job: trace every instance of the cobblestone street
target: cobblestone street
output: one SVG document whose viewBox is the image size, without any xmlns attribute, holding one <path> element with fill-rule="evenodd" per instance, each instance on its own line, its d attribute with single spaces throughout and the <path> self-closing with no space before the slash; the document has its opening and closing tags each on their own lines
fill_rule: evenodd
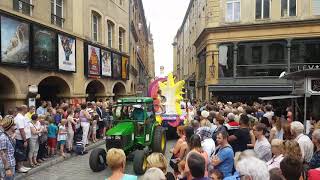
<svg viewBox="0 0 320 180">
<path fill-rule="evenodd" d="M 91 170 L 89 166 L 89 158 L 91 151 L 89 153 L 83 156 L 78 156 L 65 161 L 61 163 L 55 165 L 49 168 L 47 168 L 43 170 L 25 178 L 27 180 L 85 180 L 89 179 L 96 180 L 102 180 L 109 176 L 112 173 L 109 169 L 96 173 Z M 126 172 L 126 173 L 130 174 L 134 174 L 133 171 L 133 165 L 132 161 L 127 161 Z M 166 156 L 169 160 L 170 155 L 169 151 L 172 146 L 174 145 L 174 141 L 168 141 L 167 146 Z M 102 145 L 101 148 L 105 148 L 105 145 Z"/>
</svg>

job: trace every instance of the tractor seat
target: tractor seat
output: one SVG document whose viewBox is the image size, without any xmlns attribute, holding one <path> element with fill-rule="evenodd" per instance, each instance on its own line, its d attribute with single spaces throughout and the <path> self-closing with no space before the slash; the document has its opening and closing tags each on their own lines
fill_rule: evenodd
<svg viewBox="0 0 320 180">
<path fill-rule="evenodd" d="M 140 108 L 135 108 L 132 113 L 132 117 L 133 119 L 141 122 L 142 121 L 143 123 L 144 119 L 144 110 Z"/>
</svg>

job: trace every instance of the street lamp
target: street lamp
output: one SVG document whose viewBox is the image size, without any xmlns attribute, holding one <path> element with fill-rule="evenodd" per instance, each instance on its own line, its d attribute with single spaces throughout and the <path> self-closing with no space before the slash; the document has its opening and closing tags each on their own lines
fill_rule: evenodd
<svg viewBox="0 0 320 180">
<path fill-rule="evenodd" d="M 212 52 L 212 63 L 209 67 L 209 72 L 211 76 L 211 78 L 214 78 L 215 76 L 215 71 L 214 56 L 214 52 Z"/>
</svg>

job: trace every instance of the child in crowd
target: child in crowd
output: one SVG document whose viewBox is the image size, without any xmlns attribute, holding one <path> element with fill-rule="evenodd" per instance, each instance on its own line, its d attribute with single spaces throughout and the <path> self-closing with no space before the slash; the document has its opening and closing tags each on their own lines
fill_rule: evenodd
<svg viewBox="0 0 320 180">
<path fill-rule="evenodd" d="M 37 161 L 41 163 L 42 161 L 46 160 L 45 158 L 47 157 L 48 149 L 47 150 L 48 133 L 48 124 L 49 126 L 48 118 L 50 118 L 48 115 L 47 119 L 45 115 L 39 115 L 39 121 L 41 125 L 42 130 L 41 135 L 40 137 L 39 135 L 39 149 L 37 159 Z"/>
<path fill-rule="evenodd" d="M 84 151 L 84 145 L 82 139 L 82 135 L 76 135 L 75 138 L 76 144 L 75 148 L 75 152 L 79 155 L 83 155 L 87 153 L 88 152 Z"/>
<path fill-rule="evenodd" d="M 223 179 L 223 175 L 222 174 L 219 170 L 214 169 L 209 172 L 209 177 L 213 180 L 222 180 Z"/>
<path fill-rule="evenodd" d="M 93 118 L 92 125 L 92 140 L 94 143 L 98 141 L 96 136 L 97 128 L 97 123 L 99 120 L 99 115 L 95 115 Z"/>
<path fill-rule="evenodd" d="M 64 153 L 64 149 L 66 142 L 67 136 L 67 132 L 66 125 L 67 121 L 66 119 L 62 119 L 60 124 L 59 127 L 58 140 L 60 148 L 60 152 L 61 156 L 66 157 Z"/>
<path fill-rule="evenodd" d="M 48 118 L 50 125 L 49 123 L 48 130 L 48 152 L 49 156 L 54 156 L 56 154 L 57 138 L 58 128 L 55 124 L 55 122 L 53 118 L 51 117 L 49 118 Z"/>
</svg>

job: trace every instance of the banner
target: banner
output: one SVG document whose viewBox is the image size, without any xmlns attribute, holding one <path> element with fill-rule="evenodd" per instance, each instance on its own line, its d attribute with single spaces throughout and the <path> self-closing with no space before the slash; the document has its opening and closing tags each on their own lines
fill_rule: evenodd
<svg viewBox="0 0 320 180">
<path fill-rule="evenodd" d="M 128 72 L 129 66 L 129 62 L 127 57 L 123 56 L 122 57 L 122 71 L 121 75 L 122 74 L 121 76 L 123 80 L 127 80 L 129 79 L 128 77 L 129 73 Z"/>
<path fill-rule="evenodd" d="M 75 51 L 76 47 L 76 40 L 73 38 L 58 34 L 58 45 L 59 59 L 58 64 L 59 62 L 59 70 L 74 72 L 76 71 L 76 56 Z"/>
<path fill-rule="evenodd" d="M 102 70 L 102 76 L 111 77 L 112 77 L 112 56 L 111 52 L 107 51 L 102 49 L 101 52 Z"/>
<path fill-rule="evenodd" d="M 3 63 L 14 64 L 25 65 L 29 63 L 30 55 L 29 49 L 29 45 L 30 37 L 29 39 L 30 29 L 30 24 L 4 16 L 1 16 L 1 62 Z"/>
<path fill-rule="evenodd" d="M 88 64 L 87 69 L 88 67 L 88 75 L 91 75 L 100 76 L 100 48 L 89 45 L 88 46 L 88 56 L 87 60 Z"/>
<path fill-rule="evenodd" d="M 39 26 L 34 24 L 33 29 L 33 53 L 32 51 L 33 57 L 32 66 L 34 67 L 47 69 L 54 70 L 55 70 L 57 66 L 56 61 L 57 54 L 56 51 L 56 33 L 44 27 Z"/>
<path fill-rule="evenodd" d="M 112 67 L 113 71 L 112 70 L 113 78 L 115 79 L 121 79 L 121 68 L 122 64 L 121 60 L 121 56 L 118 54 L 113 53 L 113 69 Z"/>
</svg>

